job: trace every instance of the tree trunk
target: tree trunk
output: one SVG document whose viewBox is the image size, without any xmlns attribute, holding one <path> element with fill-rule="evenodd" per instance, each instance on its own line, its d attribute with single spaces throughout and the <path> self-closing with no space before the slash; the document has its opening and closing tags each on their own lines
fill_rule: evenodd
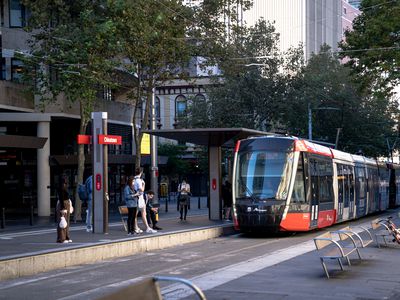
<svg viewBox="0 0 400 300">
<path fill-rule="evenodd" d="M 83 176 L 84 172 L 85 160 L 84 145 L 79 143 L 78 148 L 78 159 L 77 180 L 77 184 L 81 183 L 83 183 Z M 77 185 L 75 191 L 75 199 L 74 216 L 74 220 L 75 222 L 80 221 L 82 221 L 82 203 L 80 198 L 79 198 Z M 80 108 L 81 113 L 80 126 L 79 134 L 83 134 L 82 135 L 86 134 L 86 130 L 88 122 L 87 118 L 84 112 L 83 106 L 81 100 L 80 102 Z"/>
</svg>

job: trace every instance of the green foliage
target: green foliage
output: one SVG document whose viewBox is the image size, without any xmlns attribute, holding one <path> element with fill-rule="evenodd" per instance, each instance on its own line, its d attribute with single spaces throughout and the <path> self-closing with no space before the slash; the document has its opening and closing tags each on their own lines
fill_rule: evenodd
<svg viewBox="0 0 400 300">
<path fill-rule="evenodd" d="M 115 37 L 117 28 L 113 21 L 108 17 L 108 1 L 71 1 L 24 0 L 23 2 L 32 12 L 27 29 L 31 34 L 29 45 L 31 49 L 31 55 L 21 57 L 27 67 L 27 76 L 30 82 L 35 82 L 34 93 L 41 96 L 42 101 L 54 101 L 61 93 L 71 102 L 80 101 L 82 106 L 81 115 L 84 119 L 88 119 L 96 94 L 100 87 L 105 86 L 114 87 L 115 83 L 112 75 L 115 64 L 112 59 L 117 53 L 119 43 Z"/>
<path fill-rule="evenodd" d="M 218 62 L 224 76 L 222 80 L 220 76 L 214 77 L 215 85 L 207 90 L 209 98 L 206 103 L 199 103 L 193 100 L 190 104 L 187 123 L 193 127 L 243 127 L 262 130 L 269 130 L 279 124 L 281 115 L 276 113 L 281 105 L 282 95 L 284 94 L 286 81 L 289 77 L 290 72 L 280 72 L 280 68 L 287 69 L 289 61 L 291 66 L 300 61 L 301 53 L 293 49 L 286 59 L 278 50 L 279 35 L 275 31 L 274 25 L 261 19 L 251 28 L 241 28 L 239 33 L 231 36 L 230 42 L 224 45 L 225 57 Z"/>
<path fill-rule="evenodd" d="M 313 140 L 323 141 L 334 144 L 336 140 L 337 128 L 341 128 L 339 143 L 339 149 L 352 153 L 362 150 L 366 155 L 373 156 L 387 154 L 386 137 L 395 135 L 393 115 L 397 113 L 396 105 L 383 95 L 369 95 L 361 94 L 359 84 L 355 82 L 349 67 L 343 65 L 327 46 L 323 46 L 319 54 L 311 57 L 307 65 L 289 82 L 286 97 L 284 115 L 289 132 L 300 137 L 308 138 L 308 106 L 312 109 Z"/>
<path fill-rule="evenodd" d="M 178 145 L 167 143 L 159 145 L 158 150 L 158 155 L 168 156 L 168 162 L 165 170 L 163 170 L 163 174 L 170 176 L 176 174 L 181 175 L 185 175 L 189 172 L 190 166 L 189 161 L 181 159 L 186 153 L 186 146 L 182 145 Z"/>
<path fill-rule="evenodd" d="M 383 92 L 390 96 L 395 86 L 399 84 L 400 46 L 400 1 L 370 0 L 363 0 L 360 9 L 363 12 L 353 21 L 353 30 L 345 32 L 346 40 L 340 45 L 343 50 L 342 57 L 346 57 L 350 58 L 349 64 L 356 75 L 358 80 L 362 82 L 361 88 L 366 91 Z"/>
</svg>

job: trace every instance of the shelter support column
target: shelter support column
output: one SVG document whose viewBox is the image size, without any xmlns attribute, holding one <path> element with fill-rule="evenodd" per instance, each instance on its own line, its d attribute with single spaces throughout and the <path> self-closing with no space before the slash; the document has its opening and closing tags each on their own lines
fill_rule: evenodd
<svg viewBox="0 0 400 300">
<path fill-rule="evenodd" d="M 42 121 L 37 123 L 37 136 L 47 138 L 47 140 L 42 149 L 37 149 L 37 194 L 38 216 L 50 216 L 50 167 L 49 163 L 50 149 L 50 122 Z"/>
<path fill-rule="evenodd" d="M 210 146 L 208 154 L 209 162 L 209 201 L 210 205 L 209 210 L 209 216 L 210 220 L 221 220 L 222 215 L 221 206 L 221 151 L 221 147 Z"/>
</svg>

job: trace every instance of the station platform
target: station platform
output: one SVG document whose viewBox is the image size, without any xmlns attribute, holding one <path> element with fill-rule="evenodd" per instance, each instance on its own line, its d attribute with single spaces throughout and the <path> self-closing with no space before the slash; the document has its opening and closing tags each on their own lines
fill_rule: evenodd
<svg viewBox="0 0 400 300">
<path fill-rule="evenodd" d="M 83 222 L 77 223 L 71 222 L 70 233 L 71 243 L 56 243 L 57 233 L 56 224 L 53 217 L 36 219 L 34 225 L 30 226 L 26 220 L 10 221 L 4 229 L 0 229 L 0 280 L 15 278 L 26 276 L 70 266 L 95 262 L 134 254 L 143 252 L 171 247 L 178 245 L 217 237 L 233 231 L 233 226 L 231 222 L 209 220 L 207 206 L 203 204 L 203 208 L 192 207 L 188 213 L 186 222 L 179 219 L 179 213 L 173 204 L 167 213 L 164 207 L 160 208 L 158 226 L 163 228 L 156 233 L 146 233 L 127 235 L 120 216 L 118 212 L 110 213 L 107 233 L 86 233 L 86 226 Z M 144 231 L 144 227 L 139 216 L 138 224 Z"/>
</svg>

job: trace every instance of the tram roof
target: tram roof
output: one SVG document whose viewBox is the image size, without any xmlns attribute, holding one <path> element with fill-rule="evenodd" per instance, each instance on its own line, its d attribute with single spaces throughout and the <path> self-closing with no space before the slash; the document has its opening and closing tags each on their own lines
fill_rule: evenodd
<svg viewBox="0 0 400 300">
<path fill-rule="evenodd" d="M 243 128 L 195 128 L 193 129 L 179 129 L 157 130 L 143 130 L 143 132 L 153 135 L 169 139 L 177 140 L 181 142 L 193 143 L 194 144 L 201 145 L 219 147 L 217 146 L 234 147 L 235 142 L 240 139 L 244 139 L 253 136 L 262 136 L 271 135 L 274 133 L 265 132 L 251 129 Z"/>
</svg>

